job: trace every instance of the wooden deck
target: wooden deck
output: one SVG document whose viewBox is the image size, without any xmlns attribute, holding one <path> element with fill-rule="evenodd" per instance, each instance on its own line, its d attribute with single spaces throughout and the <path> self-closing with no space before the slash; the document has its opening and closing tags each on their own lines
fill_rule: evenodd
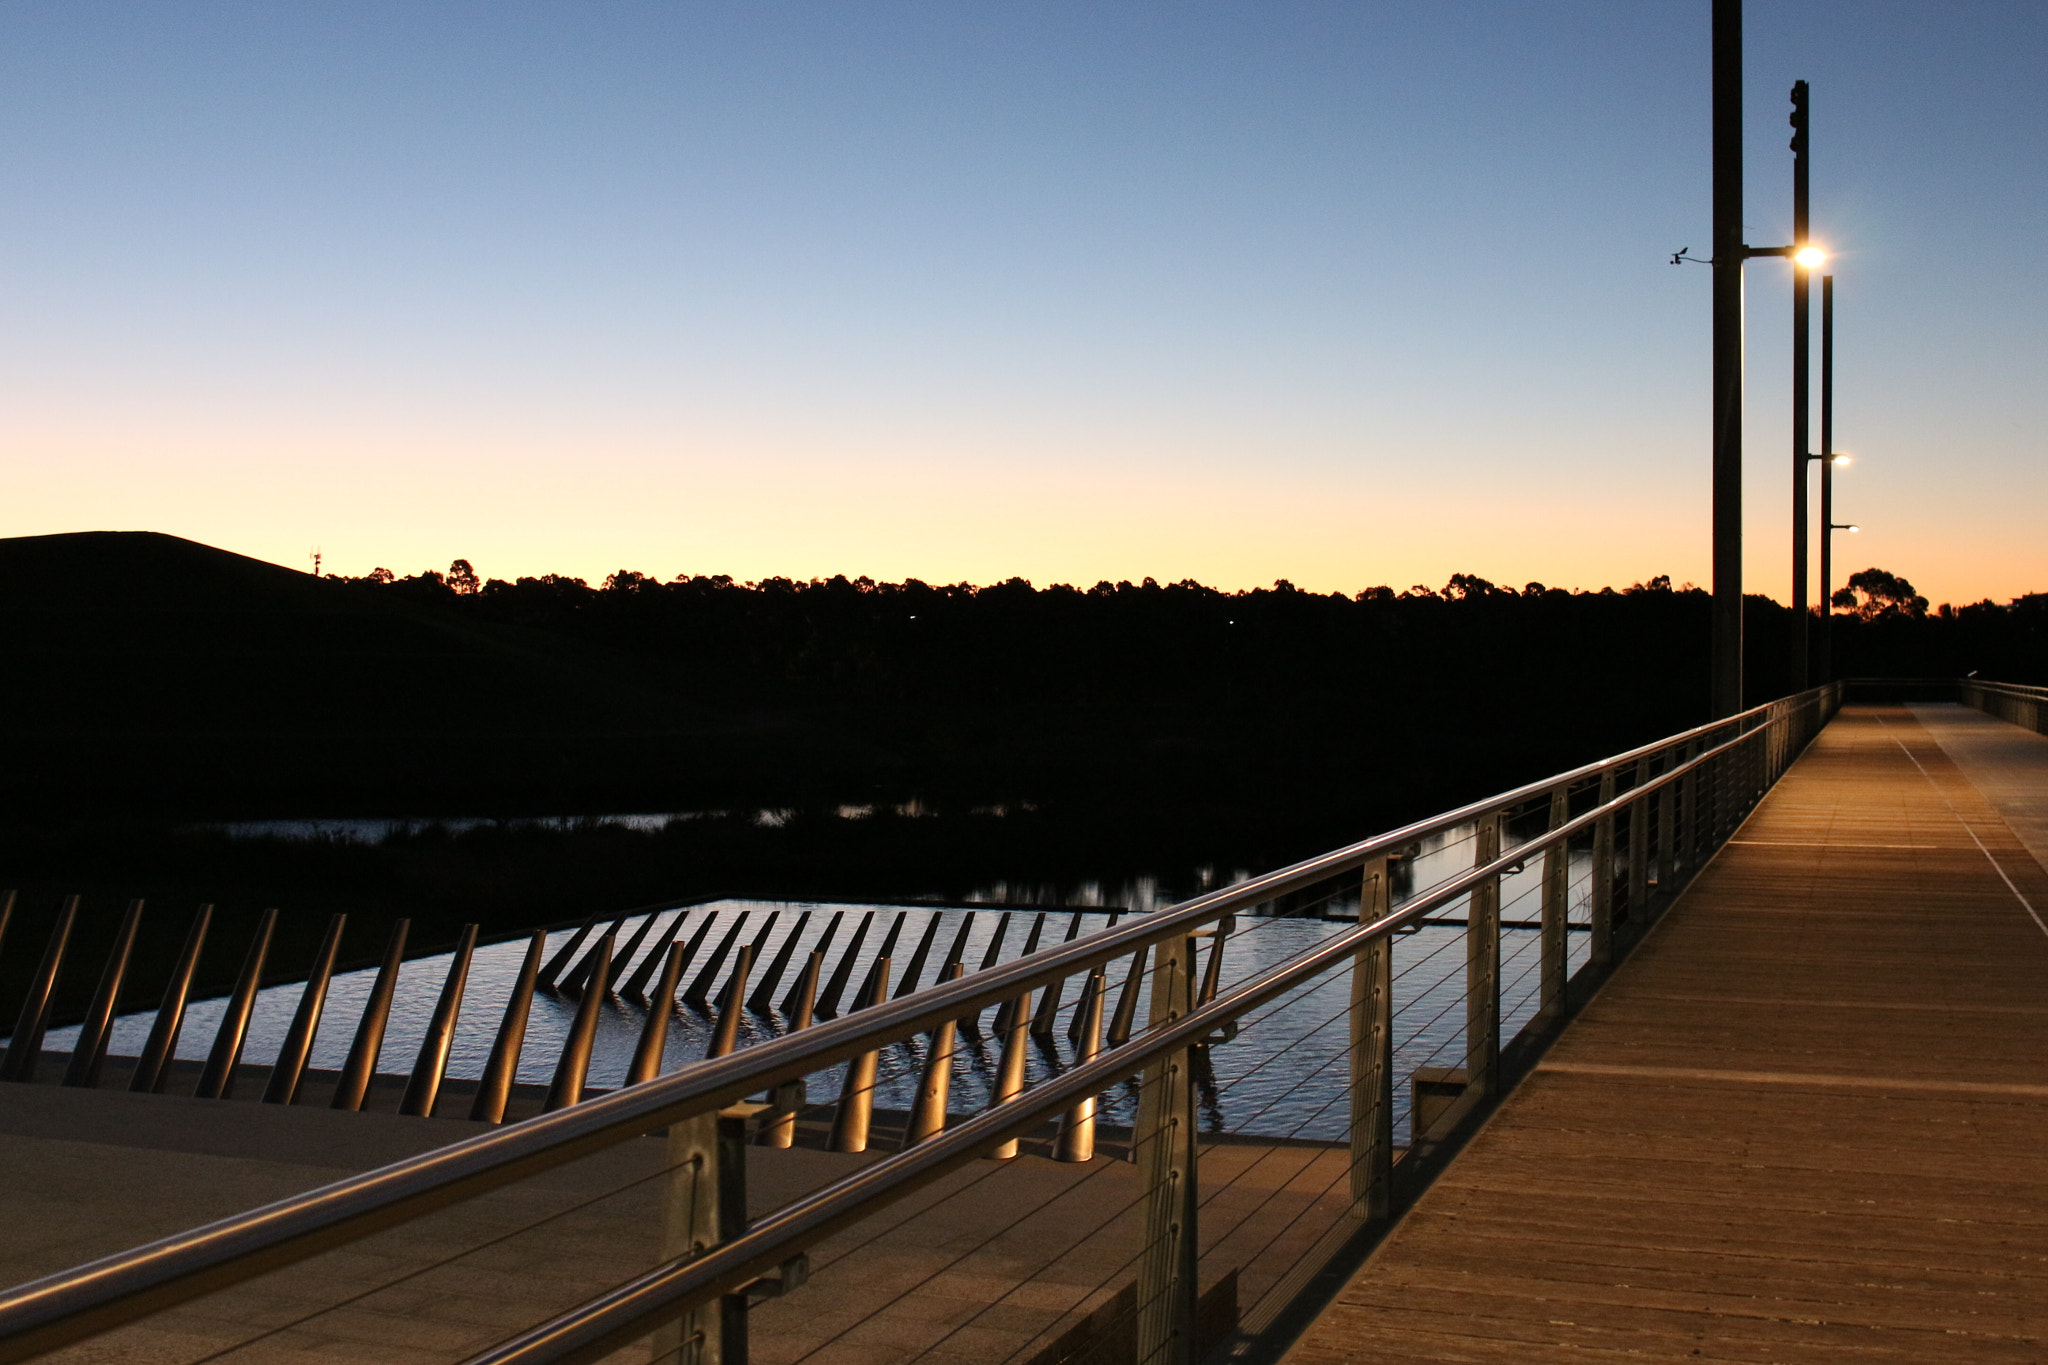
<svg viewBox="0 0 2048 1365">
<path fill-rule="evenodd" d="M 1945 709 L 1856 707 L 1834 722 L 1286 1358 L 1290 1365 L 1441 1361 L 2048 1361 L 2048 875 L 1981 789 L 1940 743 Z M 2001 741 L 2040 772 L 2042 739 L 2007 725 L 1987 736 L 1982 715 L 1950 712 L 1995 769 Z"/>
</svg>

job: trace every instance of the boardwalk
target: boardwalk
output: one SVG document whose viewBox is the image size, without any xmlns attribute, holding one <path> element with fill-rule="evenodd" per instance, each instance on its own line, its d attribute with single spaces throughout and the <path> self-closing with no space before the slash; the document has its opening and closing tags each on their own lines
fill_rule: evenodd
<svg viewBox="0 0 2048 1365">
<path fill-rule="evenodd" d="M 2048 741 L 1959 708 L 1851 708 L 1828 729 L 1287 1358 L 1290 1365 L 1410 1361 L 2048 1361 L 2048 848 Z"/>
</svg>

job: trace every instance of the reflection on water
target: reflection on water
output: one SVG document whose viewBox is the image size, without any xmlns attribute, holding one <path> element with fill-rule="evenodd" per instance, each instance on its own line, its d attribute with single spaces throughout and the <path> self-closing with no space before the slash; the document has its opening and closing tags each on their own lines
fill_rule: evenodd
<svg viewBox="0 0 2048 1365">
<path fill-rule="evenodd" d="M 1340 969 L 1249 1016 L 1235 1040 L 1209 1048 L 1198 1078 L 1204 1128 L 1212 1130 L 1337 1141 L 1345 1133 L 1348 972 Z M 744 921 L 739 942 L 758 942 L 756 983 L 810 909 L 802 940 L 775 994 L 788 990 L 831 912 L 846 912 L 825 960 L 826 975 L 850 977 L 849 1001 L 893 929 L 892 996 L 912 984 L 929 985 L 963 924 L 969 928 L 962 959 L 972 970 L 983 965 L 1001 928 L 1000 961 L 1020 956 L 1035 915 L 985 910 L 725 900 L 679 912 L 662 912 L 631 967 L 676 937 L 694 937 L 708 919 L 714 926 L 684 978 L 686 983 L 734 924 Z M 1463 1063 L 1464 932 L 1457 927 L 1429 926 L 1396 937 L 1396 1074 Z M 1226 942 L 1221 980 L 1226 987 L 1317 946 L 1356 920 L 1357 890 L 1342 884 L 1320 898 L 1299 898 L 1286 915 L 1241 915 Z M 447 1074 L 471 1079 L 481 1074 L 527 944 L 520 938 L 476 950 Z M 449 953 L 405 962 L 377 1070 L 401 1074 L 410 1071 L 451 959 Z M 342 1066 L 375 973 L 367 969 L 335 977 L 310 1060 L 316 1069 Z M 576 995 L 537 995 L 517 1075 L 524 1083 L 549 1081 L 578 1006 Z M 639 1004 L 609 997 L 601 1011 L 589 1084 L 604 1089 L 622 1080 L 646 1015 Z M 997 1060 L 992 1008 L 961 1032 L 953 1090 L 955 1111 L 977 1110 L 992 1094 Z M 1536 1010 L 1538 934 L 1511 930 L 1502 936 L 1503 1038 L 1510 1037 Z M 1396 899 L 1467 869 L 1471 861 L 1471 832 L 1454 830 L 1412 851 Z M 258 998 L 243 1060 L 273 1062 L 303 987 L 291 984 L 265 989 Z M 894 1045 L 883 1055 L 877 1104 L 907 1108 L 923 1061 L 921 1040 Z M 1070 1065 L 1075 1047 L 1067 1032 L 1080 988 L 1069 982 L 1055 1031 L 1034 1037 L 1028 1070 L 1035 1081 Z M 704 1057 L 713 1022 L 706 1012 L 676 1004 L 663 1070 L 684 1067 Z M 177 1050 L 181 1059 L 204 1059 L 226 1002 L 219 998 L 191 1004 Z M 1536 918 L 1541 864 L 1502 879 L 1502 918 L 1510 922 Z M 1080 909 L 1045 914 L 1041 947 L 1108 928 L 1110 912 Z M 145 1042 L 152 1014 L 125 1015 L 115 1023 L 110 1052 L 134 1056 Z M 774 1011 L 744 1016 L 741 1045 L 777 1036 L 787 1021 Z M 1148 913 L 1163 895 L 1155 882 L 1143 878 L 1115 891 L 1135 913 Z M 1128 1125 L 1136 1115 L 1134 1084 L 1105 1097 L 1105 1121 Z M 990 900 L 1034 900 L 1047 889 L 995 884 Z M 931 933 L 931 947 L 917 984 L 903 981 L 916 945 Z M 811 1078 L 813 1100 L 836 1097 L 840 1071 Z M 1110 967 L 1108 1016 L 1125 988 L 1125 962 Z M 844 955 L 862 915 L 873 919 L 849 965 Z M 47 1047 L 66 1050 L 76 1038 L 75 1028 L 52 1031 Z M 1103 898 L 1102 887 L 1064 888 L 1067 897 Z M 1572 935 L 1572 969 L 1584 961 L 1584 935 Z M 619 926 L 621 946 L 643 925 L 644 916 Z M 548 937 L 551 956 L 574 935 L 564 929 Z M 1573 856 L 1573 883 L 1585 883 L 1584 859 Z M 1462 919 L 1463 902 L 1453 902 L 1437 916 Z M 1148 1005 L 1142 987 L 1135 1014 L 1142 1028 Z"/>
</svg>

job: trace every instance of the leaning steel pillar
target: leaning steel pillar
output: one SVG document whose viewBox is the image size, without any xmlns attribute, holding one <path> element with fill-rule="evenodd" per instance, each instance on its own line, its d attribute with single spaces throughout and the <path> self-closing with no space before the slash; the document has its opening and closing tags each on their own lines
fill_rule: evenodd
<svg viewBox="0 0 2048 1365">
<path fill-rule="evenodd" d="M 1742 508 L 1743 265 L 1742 28 L 1741 0 L 1712 0 L 1712 155 L 1713 177 L 1712 340 L 1712 714 L 1723 718 L 1741 711 L 1743 686 Z"/>
</svg>

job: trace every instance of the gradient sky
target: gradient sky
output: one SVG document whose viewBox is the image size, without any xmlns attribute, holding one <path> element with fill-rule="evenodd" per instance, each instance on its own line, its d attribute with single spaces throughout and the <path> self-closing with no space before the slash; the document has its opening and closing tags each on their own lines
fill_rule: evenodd
<svg viewBox="0 0 2048 1365">
<path fill-rule="evenodd" d="M 419 571 L 465 555 L 485 574 L 646 572 L 1080 582 L 1143 577 L 1336 589 L 1443 582 L 1453 571 L 1574 586 L 1708 577 L 1708 269 L 1666 264 L 1681 245 L 1708 255 L 1708 3 L 978 3 L 7 3 L 0 15 L 0 536 L 92 529 L 160 529 L 298 567 L 318 544 L 331 571 Z M 1843 571 L 1878 563 L 1942 601 L 2047 590 L 2048 6 L 2035 1 L 1750 3 L 1750 242 L 1789 237 L 1788 87 L 1813 82 L 1815 231 L 1837 254 L 1841 514 L 1867 529 L 1840 549 Z M 1788 560 L 1787 267 L 1750 266 L 1749 587 L 1784 596 Z"/>
</svg>

